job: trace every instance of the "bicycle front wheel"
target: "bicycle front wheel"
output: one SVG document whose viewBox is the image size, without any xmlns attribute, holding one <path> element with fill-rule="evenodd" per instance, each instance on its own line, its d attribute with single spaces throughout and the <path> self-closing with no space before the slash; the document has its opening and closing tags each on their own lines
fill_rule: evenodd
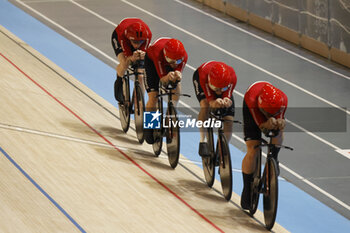
<svg viewBox="0 0 350 233">
<path fill-rule="evenodd" d="M 261 188 L 261 148 L 260 150 L 260 154 L 257 156 L 256 167 L 255 171 L 253 175 L 253 181 L 251 185 L 251 207 L 249 210 L 250 214 L 253 215 L 254 215 L 257 209 L 258 205 Z"/>
<path fill-rule="evenodd" d="M 206 182 L 209 187 L 212 187 L 215 177 L 215 164 L 216 156 L 214 148 L 213 130 L 212 128 L 208 128 L 208 144 L 210 156 L 206 157 L 202 157 L 202 162 L 204 174 Z"/>
<path fill-rule="evenodd" d="M 144 98 L 142 93 L 141 88 L 137 83 L 135 86 L 133 97 L 134 95 L 133 103 L 134 101 L 134 107 L 135 125 L 137 138 L 140 144 L 142 144 L 144 140 L 143 123 L 143 118 L 145 107 Z"/>
<path fill-rule="evenodd" d="M 154 129 L 153 131 L 154 143 L 152 144 L 153 150 L 155 155 L 158 156 L 161 152 L 163 141 L 163 103 L 162 103 L 163 101 L 161 97 L 159 97 L 158 100 L 157 104 L 157 108 L 160 114 L 161 114 L 160 119 L 161 120 L 160 129 Z"/>
<path fill-rule="evenodd" d="M 225 137 L 223 134 L 219 134 L 217 150 L 217 156 L 223 160 L 221 161 L 220 162 L 219 169 L 219 173 L 220 175 L 223 194 L 226 200 L 228 201 L 231 199 L 232 193 L 232 170 L 230 154 L 229 148 Z"/>
<path fill-rule="evenodd" d="M 119 104 L 119 112 L 121 124 L 122 128 L 125 133 L 128 131 L 130 123 L 130 109 L 131 111 L 130 104 L 130 96 L 129 77 L 121 79 L 123 80 L 123 90 L 124 102 L 123 104 Z"/>
<path fill-rule="evenodd" d="M 263 201 L 264 211 L 264 218 L 266 227 L 269 231 L 273 226 L 275 222 L 277 212 L 278 200 L 278 185 L 277 164 L 274 158 L 267 158 L 267 160 L 264 171 L 264 178 L 265 176 L 264 183 Z"/>
<path fill-rule="evenodd" d="M 166 135 L 167 149 L 168 159 L 171 167 L 174 168 L 178 165 L 179 158 L 180 142 L 180 132 L 178 124 L 178 120 L 176 111 L 173 105 L 170 105 L 167 111 L 166 122 L 168 122 L 168 127 L 166 130 Z"/>
</svg>

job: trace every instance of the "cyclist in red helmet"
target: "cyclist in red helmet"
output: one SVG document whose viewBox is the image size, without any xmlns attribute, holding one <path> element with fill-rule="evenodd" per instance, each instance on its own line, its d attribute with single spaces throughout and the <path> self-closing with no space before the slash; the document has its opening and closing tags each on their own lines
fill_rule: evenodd
<svg viewBox="0 0 350 233">
<path fill-rule="evenodd" d="M 200 105 L 200 111 L 197 120 L 204 121 L 208 118 L 209 112 L 209 108 L 215 109 L 220 108 L 226 108 L 225 119 L 231 121 L 225 121 L 224 126 L 224 132 L 225 136 L 228 141 L 231 139 L 233 122 L 235 112 L 235 108 L 233 96 L 233 91 L 236 85 L 237 79 L 234 69 L 222 62 L 214 61 L 210 61 L 203 64 L 194 72 L 193 81 L 195 92 Z M 207 142 L 207 130 L 204 128 L 200 128 L 200 133 L 199 156 L 209 156 L 209 150 Z"/>
<path fill-rule="evenodd" d="M 285 125 L 284 115 L 287 108 L 288 100 L 287 96 L 280 90 L 269 83 L 264 81 L 260 81 L 251 85 L 248 89 L 244 97 L 243 106 L 244 130 L 244 138 L 247 148 L 247 153 L 242 162 L 242 173 L 244 186 L 241 198 L 241 205 L 243 209 L 250 209 L 250 203 L 251 183 L 253 180 L 253 174 L 256 168 L 256 160 L 259 153 L 259 148 L 255 148 L 256 145 L 259 145 L 261 137 L 261 132 L 266 133 L 271 130 L 275 130 L 279 133 L 272 139 L 272 143 L 277 144 L 282 144 L 283 138 L 283 132 Z M 276 157 L 280 149 L 276 147 L 274 152 Z"/>
<path fill-rule="evenodd" d="M 144 60 L 145 52 L 148 47 L 152 37 L 152 33 L 146 23 L 144 23 L 141 19 L 135 18 L 124 18 L 118 25 L 115 29 L 112 34 L 112 45 L 119 62 L 116 68 L 117 74 L 117 79 L 114 85 L 115 98 L 119 102 L 123 103 L 122 86 L 122 77 L 124 76 L 125 72 L 132 63 L 138 60 Z M 141 86 L 143 89 L 143 80 L 140 78 Z"/>
<path fill-rule="evenodd" d="M 145 86 L 148 93 L 148 101 L 146 105 L 146 111 L 154 111 L 157 101 L 157 96 L 159 89 L 159 83 L 165 86 L 170 82 L 181 81 L 182 77 L 182 72 L 187 62 L 188 56 L 186 51 L 183 45 L 180 40 L 168 38 L 163 37 L 157 40 L 148 48 L 146 53 L 145 60 L 146 79 Z M 145 140 L 150 144 L 154 143 L 153 138 L 153 131 L 150 129 L 144 129 Z M 178 82 L 175 92 L 180 94 L 181 90 L 181 86 Z M 173 98 L 175 107 L 178 100 L 178 96 L 174 95 Z"/>
</svg>

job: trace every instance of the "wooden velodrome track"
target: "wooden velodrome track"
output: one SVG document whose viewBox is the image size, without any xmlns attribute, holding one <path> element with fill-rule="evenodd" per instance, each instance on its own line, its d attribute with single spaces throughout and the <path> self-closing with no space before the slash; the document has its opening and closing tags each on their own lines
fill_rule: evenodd
<svg viewBox="0 0 350 233">
<path fill-rule="evenodd" d="M 239 197 L 234 193 L 230 202 L 226 202 L 217 190 L 222 190 L 218 181 L 213 189 L 209 189 L 202 181 L 202 170 L 182 156 L 181 164 L 175 170 L 171 169 L 165 155 L 155 158 L 149 145 L 139 145 L 133 131 L 124 134 L 121 130 L 118 110 L 67 73 L 2 27 L 0 27 L 0 103 L 1 107 L 0 124 L 0 232 L 218 232 L 264 232 L 262 213 L 258 212 L 255 220 L 239 208 Z M 277 223 L 273 229 L 277 232 L 287 232 Z"/>
</svg>

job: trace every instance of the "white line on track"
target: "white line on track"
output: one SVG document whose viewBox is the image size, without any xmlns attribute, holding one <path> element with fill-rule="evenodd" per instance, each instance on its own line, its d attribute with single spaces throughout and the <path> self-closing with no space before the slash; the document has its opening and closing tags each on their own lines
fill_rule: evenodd
<svg viewBox="0 0 350 233">
<path fill-rule="evenodd" d="M 114 62 L 115 63 L 117 63 L 116 60 L 110 57 L 106 54 L 81 38 L 71 32 L 65 28 L 58 24 L 39 12 L 28 5 L 19 0 L 16 0 L 17 2 L 43 18 L 65 32 L 83 43 L 96 51 L 102 55 L 106 58 Z M 280 163 L 281 167 L 299 179 L 303 181 L 307 184 L 337 203 L 343 207 L 348 210 L 350 210 L 350 206 L 335 197 L 329 193 L 325 191 L 306 179 L 287 167 Z M 233 134 L 233 137 L 240 141 L 240 142 L 244 143 L 244 140 L 238 137 L 237 135 Z M 77 5 L 81 5 L 73 1 L 70 1 Z M 194 70 L 195 70 L 195 68 L 191 66 L 187 66 Z M 181 104 L 185 105 L 186 106 L 182 101 Z M 98 18 L 103 18 L 102 16 Z M 240 92 L 239 94 L 243 96 Z"/>
<path fill-rule="evenodd" d="M 22 127 L 5 124 L 0 123 L 0 128 L 10 130 L 28 133 L 37 135 L 55 138 L 59 139 L 64 140 L 81 143 L 99 146 L 113 148 L 113 147 L 106 143 L 97 142 L 84 139 L 56 134 L 42 131 L 25 128 Z M 125 148 L 123 149 L 127 149 L 129 148 Z"/>
<path fill-rule="evenodd" d="M 175 28 L 182 32 L 191 36 L 210 46 L 215 48 L 220 51 L 248 65 L 281 81 L 290 85 L 297 89 L 312 96 L 317 99 L 342 111 L 350 115 L 350 111 L 343 108 L 307 90 L 303 88 L 298 85 L 291 82 L 259 66 L 252 63 L 247 60 L 232 53 L 222 48 L 217 45 L 202 38 L 176 25 L 150 12 L 145 10 L 138 6 L 132 3 L 128 2 L 124 0 L 120 0 L 123 2 L 149 15 Z"/>
<path fill-rule="evenodd" d="M 53 133 L 47 132 L 31 129 L 25 128 L 18 126 L 16 126 L 0 123 L 0 129 L 3 129 L 15 131 L 27 133 L 36 135 L 48 137 L 74 142 L 97 146 L 101 147 L 114 149 L 114 147 L 106 143 L 93 141 L 69 136 L 61 135 Z M 129 147 L 122 147 L 124 146 L 114 145 L 116 146 L 120 149 L 124 151 L 128 151 L 138 153 L 144 153 L 144 151 Z M 183 163 L 190 163 L 201 164 L 200 162 L 191 160 L 185 157 L 178 160 L 182 162 Z M 168 156 L 163 153 L 158 157 L 168 160 Z M 142 157 L 139 157 L 138 160 L 142 160 Z M 237 169 L 233 169 L 233 171 L 238 171 Z"/>
<path fill-rule="evenodd" d="M 253 37 L 260 40 L 265 42 L 284 51 L 304 60 L 313 64 L 321 68 L 330 72 L 346 79 L 350 80 L 350 77 L 333 70 L 316 62 L 309 59 L 294 52 L 274 43 L 257 35 L 228 22 L 215 16 L 188 4 L 183 2 L 179 0 L 174 0 L 174 1 L 179 3 L 194 10 L 212 18 L 224 24 L 236 29 Z"/>
</svg>

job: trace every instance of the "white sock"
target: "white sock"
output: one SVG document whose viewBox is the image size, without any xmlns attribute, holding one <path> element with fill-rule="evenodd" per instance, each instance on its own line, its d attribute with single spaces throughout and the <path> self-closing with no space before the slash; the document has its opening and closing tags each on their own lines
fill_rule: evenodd
<svg viewBox="0 0 350 233">
<path fill-rule="evenodd" d="M 201 127 L 200 130 L 200 142 L 207 142 L 207 130 L 205 128 Z"/>
</svg>

